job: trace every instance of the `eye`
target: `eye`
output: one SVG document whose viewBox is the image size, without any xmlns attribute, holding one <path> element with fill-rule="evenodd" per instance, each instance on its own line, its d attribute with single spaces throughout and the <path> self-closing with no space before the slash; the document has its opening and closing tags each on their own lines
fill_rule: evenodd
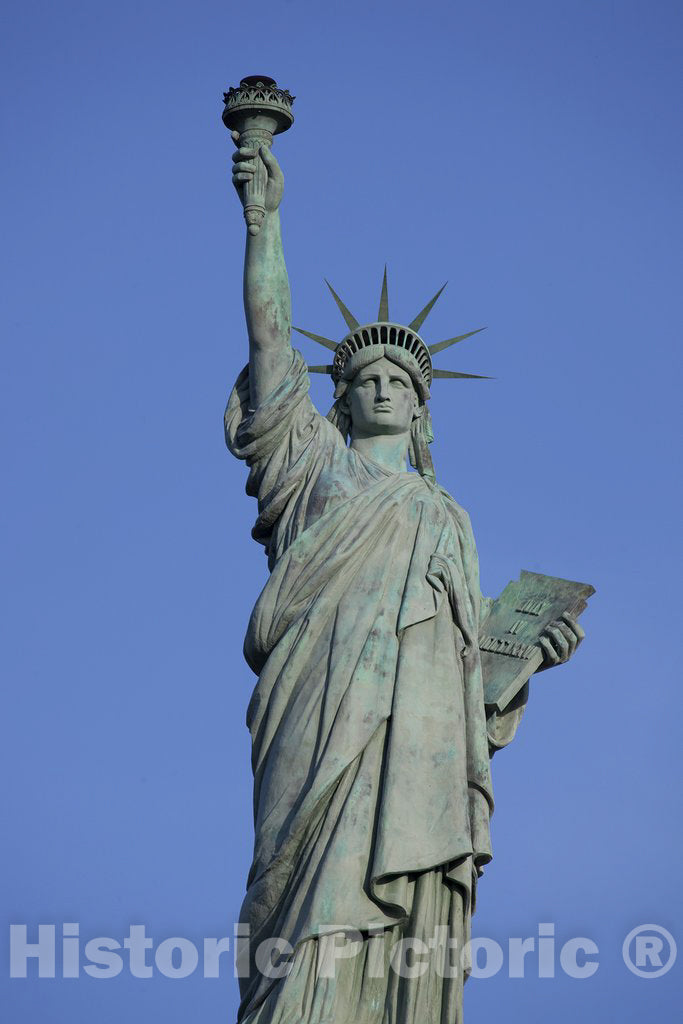
<svg viewBox="0 0 683 1024">
<path fill-rule="evenodd" d="M 405 382 L 397 378 L 393 378 L 391 381 L 391 386 L 404 389 L 408 386 Z"/>
</svg>

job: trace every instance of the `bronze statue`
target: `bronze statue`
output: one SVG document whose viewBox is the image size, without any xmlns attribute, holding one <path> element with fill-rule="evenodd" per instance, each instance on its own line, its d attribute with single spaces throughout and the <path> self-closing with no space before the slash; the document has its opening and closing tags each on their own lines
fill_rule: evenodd
<svg viewBox="0 0 683 1024">
<path fill-rule="evenodd" d="M 271 107 L 291 108 L 291 97 L 269 80 L 252 78 L 230 93 L 226 119 L 235 143 L 233 182 L 249 214 L 244 277 L 244 300 L 249 340 L 249 365 L 238 378 L 224 415 L 227 445 L 249 468 L 247 491 L 259 500 L 253 537 L 267 548 L 270 575 L 250 618 L 244 655 L 259 678 L 247 713 L 253 744 L 255 848 L 241 919 L 248 933 L 242 976 L 241 1024 L 437 1024 L 461 1022 L 468 939 L 478 877 L 491 856 L 489 821 L 493 803 L 489 758 L 513 738 L 525 706 L 530 672 L 567 661 L 584 636 L 574 617 L 593 588 L 572 584 L 555 602 L 546 596 L 553 578 L 525 576 L 508 601 L 497 604 L 496 629 L 486 627 L 493 603 L 480 595 L 476 546 L 467 514 L 437 482 L 429 450 L 432 434 L 428 408 L 434 353 L 466 336 L 428 347 L 418 333 L 434 300 L 408 326 L 391 322 L 385 273 L 377 321 L 362 325 L 333 292 L 349 331 L 340 342 L 302 331 L 335 353 L 329 365 L 312 368 L 331 373 L 335 387 L 332 411 L 324 418 L 309 401 L 308 367 L 290 343 L 290 297 L 278 216 L 285 180 L 266 136 L 252 133 L 244 143 L 245 115 L 266 96 Z M 481 659 L 498 659 L 515 671 L 488 701 Z M 410 962 L 417 943 L 433 952 L 416 972 Z"/>
</svg>

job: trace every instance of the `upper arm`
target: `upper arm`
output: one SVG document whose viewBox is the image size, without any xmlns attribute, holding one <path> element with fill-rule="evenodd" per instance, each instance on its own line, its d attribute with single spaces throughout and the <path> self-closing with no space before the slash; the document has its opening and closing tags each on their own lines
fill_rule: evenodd
<svg viewBox="0 0 683 1024">
<path fill-rule="evenodd" d="M 262 405 L 265 399 L 274 392 L 289 370 L 292 360 L 292 351 L 290 343 L 262 344 L 254 340 L 250 340 L 249 375 L 250 403 L 252 408 L 257 408 Z"/>
</svg>

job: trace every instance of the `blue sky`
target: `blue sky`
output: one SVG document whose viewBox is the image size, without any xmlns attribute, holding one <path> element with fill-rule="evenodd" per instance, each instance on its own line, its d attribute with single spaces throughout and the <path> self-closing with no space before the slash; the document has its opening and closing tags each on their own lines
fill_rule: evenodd
<svg viewBox="0 0 683 1024">
<path fill-rule="evenodd" d="M 287 179 L 283 227 L 296 324 L 336 338 L 345 330 L 321 280 L 328 277 L 361 321 L 375 315 L 383 264 L 388 262 L 392 316 L 408 321 L 446 278 L 449 284 L 422 331 L 428 343 L 482 326 L 489 330 L 439 357 L 439 366 L 495 376 L 494 382 L 435 382 L 432 404 L 437 476 L 472 515 L 486 593 L 496 594 L 523 568 L 590 582 L 598 589 L 583 619 L 589 637 L 574 662 L 539 678 L 515 744 L 495 758 L 494 860 L 482 883 L 473 933 L 505 942 L 553 921 L 558 941 L 586 935 L 599 946 L 599 970 L 589 979 L 495 976 L 466 986 L 467 1024 L 504 1012 L 509 1021 L 664 1021 L 679 1010 L 681 959 L 664 978 L 642 980 L 627 972 L 620 953 L 624 936 L 641 923 L 657 923 L 680 939 L 679 584 L 681 491 L 676 457 L 681 382 L 681 5 L 667 0 L 442 3 L 181 3 L 8 3 L 2 16 L 4 229 L 3 520 L 4 831 L 0 977 L 6 1020 L 19 1024 L 233 1020 L 238 991 L 229 971 L 222 978 L 62 979 L 8 978 L 8 925 L 79 922 L 81 938 L 123 937 L 140 922 L 154 940 L 231 935 L 251 855 L 251 781 L 244 714 L 254 680 L 240 653 L 248 612 L 266 577 L 265 557 L 248 535 L 256 510 L 244 493 L 245 471 L 223 447 L 221 411 L 247 350 L 241 303 L 243 227 L 229 181 L 231 144 L 220 120 L 223 90 L 248 73 L 270 74 L 296 95 L 294 128 L 275 145 Z M 324 412 L 332 402 L 328 380 L 314 382 L 314 397 Z M 301 340 L 307 359 L 320 362 L 320 349 Z"/>
</svg>

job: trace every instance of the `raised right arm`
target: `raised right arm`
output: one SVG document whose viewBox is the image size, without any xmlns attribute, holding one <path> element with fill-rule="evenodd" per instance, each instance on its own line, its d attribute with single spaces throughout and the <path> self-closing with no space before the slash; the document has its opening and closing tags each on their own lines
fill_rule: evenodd
<svg viewBox="0 0 683 1024">
<path fill-rule="evenodd" d="M 282 247 L 279 208 L 283 192 L 284 179 L 276 159 L 268 148 L 264 146 L 259 152 L 249 149 L 238 149 L 233 155 L 233 181 L 241 200 L 243 183 L 256 176 L 257 182 L 262 183 L 265 201 L 265 216 L 259 232 L 254 235 L 247 233 L 244 269 L 244 305 L 249 339 L 250 399 L 252 407 L 257 407 L 281 382 L 291 362 L 291 305 L 289 285 Z M 233 131 L 233 138 L 237 145 L 240 137 Z"/>
</svg>

